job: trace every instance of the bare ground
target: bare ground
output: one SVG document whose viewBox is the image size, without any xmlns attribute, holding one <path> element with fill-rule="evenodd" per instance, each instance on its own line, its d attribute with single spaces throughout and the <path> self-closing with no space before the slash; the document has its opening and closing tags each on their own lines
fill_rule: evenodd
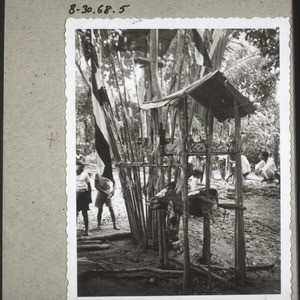
<svg viewBox="0 0 300 300">
<path fill-rule="evenodd" d="M 245 222 L 246 266 L 273 265 L 269 270 L 255 270 L 247 271 L 247 282 L 242 293 L 214 280 L 210 286 L 206 277 L 192 273 L 192 282 L 190 290 L 182 292 L 182 276 L 165 276 L 148 272 L 109 274 L 97 271 L 107 269 L 122 269 L 148 267 L 155 269 L 158 265 L 158 254 L 151 249 L 140 249 L 129 239 L 114 241 L 109 241 L 109 249 L 98 251 L 78 252 L 78 294 L 82 296 L 137 296 L 160 295 L 178 295 L 187 294 L 191 295 L 253 294 L 273 294 L 280 293 L 280 193 L 278 184 L 268 184 L 255 180 L 246 181 L 247 190 L 243 197 L 246 210 L 244 214 Z M 234 211 L 219 209 L 219 214 L 211 224 L 211 242 L 212 262 L 213 266 L 234 267 Z M 189 221 L 189 237 L 191 262 L 195 265 L 199 264 L 202 248 L 203 225 L 202 218 L 190 216 Z M 104 206 L 102 228 L 98 231 L 96 218 L 97 210 L 92 202 L 90 206 L 89 217 L 90 229 L 93 235 L 109 234 L 114 232 L 112 225 L 108 208 Z M 114 207 L 117 218 L 117 222 L 122 231 L 129 231 L 129 226 L 125 206 L 119 181 L 117 187 L 114 198 Z M 220 198 L 226 198 L 227 188 L 233 188 L 232 184 L 228 184 L 218 179 L 218 175 L 216 172 L 214 182 L 220 192 Z M 226 270 L 221 271 L 213 270 L 217 274 L 234 283 L 234 272 Z M 84 227 L 81 215 L 78 220 L 77 230 L 78 236 L 82 235 Z M 184 255 L 179 253 L 175 250 L 170 250 L 170 256 L 182 261 Z M 182 239 L 182 229 L 178 235 Z M 95 192 L 93 192 L 93 201 L 95 200 Z"/>
</svg>

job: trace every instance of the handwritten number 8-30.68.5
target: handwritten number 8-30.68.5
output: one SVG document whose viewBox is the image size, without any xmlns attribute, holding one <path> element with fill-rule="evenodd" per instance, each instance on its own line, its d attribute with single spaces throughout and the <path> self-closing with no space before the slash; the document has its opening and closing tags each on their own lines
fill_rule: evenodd
<svg viewBox="0 0 300 300">
<path fill-rule="evenodd" d="M 131 5 L 124 5 L 120 6 L 117 10 L 114 10 L 112 6 L 108 5 L 102 5 L 98 6 L 96 10 L 92 10 L 94 9 L 90 6 L 86 5 L 83 5 L 80 9 L 76 4 L 72 4 L 70 5 L 69 14 L 73 14 L 77 12 L 81 12 L 82 14 L 91 13 L 95 14 L 96 13 L 100 14 L 102 13 L 106 14 L 111 13 L 117 13 L 121 14 L 126 10 L 124 9 L 128 7 Z"/>
</svg>

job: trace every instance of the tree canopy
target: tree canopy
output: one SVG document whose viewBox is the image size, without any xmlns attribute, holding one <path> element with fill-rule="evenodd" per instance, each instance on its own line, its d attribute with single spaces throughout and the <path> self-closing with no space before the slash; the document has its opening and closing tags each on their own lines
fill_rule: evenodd
<svg viewBox="0 0 300 300">
<path fill-rule="evenodd" d="M 256 112 L 242 120 L 243 135 L 250 135 L 243 147 L 243 152 L 249 158 L 250 162 L 257 162 L 260 150 L 267 150 L 274 155 L 277 162 L 279 157 L 279 105 L 276 95 L 280 75 L 279 68 L 279 29 L 238 29 L 227 30 L 206 29 L 199 30 L 214 67 L 221 70 L 238 89 L 256 105 Z M 141 117 L 139 107 L 139 103 L 153 100 L 154 95 L 149 92 L 149 86 L 152 80 L 142 71 L 150 66 L 145 60 L 149 58 L 147 48 L 130 49 L 125 51 L 117 51 L 118 42 L 123 33 L 120 29 L 101 31 L 101 39 L 103 48 L 102 61 L 103 78 L 113 107 L 116 113 L 118 127 L 123 127 L 122 119 L 118 117 L 121 111 L 121 105 L 118 93 L 124 95 L 126 109 L 130 116 L 133 127 L 133 133 L 135 140 L 141 136 Z M 163 97 L 192 83 L 213 70 L 196 64 L 195 55 L 195 45 L 191 29 L 178 29 L 172 39 L 165 54 L 160 58 L 159 81 Z M 93 151 L 94 135 L 90 86 L 91 78 L 90 57 L 100 54 L 94 51 L 90 38 L 91 30 L 76 30 L 76 100 L 77 122 L 77 144 L 86 155 Z M 191 133 L 197 126 L 198 133 L 204 136 L 206 109 L 196 106 L 191 99 L 188 106 L 194 115 L 190 114 L 191 120 Z M 225 144 L 230 142 L 234 126 L 231 120 L 215 125 L 214 139 Z M 172 134 L 172 118 L 175 112 L 166 108 L 161 110 L 160 119 L 165 125 L 168 135 Z M 144 63 L 136 61 L 140 57 L 145 59 Z M 119 63 L 113 65 L 112 60 Z"/>
</svg>

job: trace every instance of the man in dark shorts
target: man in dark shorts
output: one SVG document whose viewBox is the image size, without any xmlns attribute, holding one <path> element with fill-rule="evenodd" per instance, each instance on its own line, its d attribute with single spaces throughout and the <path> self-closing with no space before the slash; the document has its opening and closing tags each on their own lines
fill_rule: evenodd
<svg viewBox="0 0 300 300">
<path fill-rule="evenodd" d="M 113 228 L 117 230 L 119 230 L 119 229 L 116 225 L 116 219 L 112 204 L 112 197 L 114 193 L 115 189 L 115 183 L 113 182 L 109 179 L 99 175 L 97 172 L 95 175 L 95 187 L 98 191 L 96 198 L 95 205 L 98 209 L 97 219 L 98 223 L 98 228 L 101 229 L 101 221 L 104 202 L 109 209 L 111 216 L 113 224 Z"/>
<path fill-rule="evenodd" d="M 91 203 L 92 202 L 91 197 L 91 189 L 90 180 L 88 175 L 84 170 L 85 166 L 82 160 L 77 160 L 76 163 L 76 202 L 77 218 L 80 211 L 82 212 L 83 220 L 84 218 L 85 231 L 85 235 L 90 235 L 89 230 L 88 217 L 89 203 Z"/>
</svg>

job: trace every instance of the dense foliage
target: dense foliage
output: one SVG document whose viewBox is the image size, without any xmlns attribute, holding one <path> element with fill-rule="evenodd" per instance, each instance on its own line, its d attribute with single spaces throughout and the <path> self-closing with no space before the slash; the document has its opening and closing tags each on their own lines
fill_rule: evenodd
<svg viewBox="0 0 300 300">
<path fill-rule="evenodd" d="M 279 103 L 276 95 L 279 78 L 279 29 L 259 29 L 225 30 L 220 34 L 215 30 L 207 29 L 201 31 L 206 48 L 210 52 L 217 42 L 217 50 L 223 48 L 222 56 L 213 59 L 215 64 L 219 59 L 219 68 L 240 91 L 256 104 L 256 112 L 242 120 L 243 136 L 249 136 L 243 146 L 243 151 L 252 163 L 257 161 L 261 150 L 267 150 L 274 155 L 278 164 L 279 144 Z M 122 31 L 109 30 L 102 38 L 103 42 L 102 66 L 105 85 L 108 90 L 112 105 L 116 113 L 118 127 L 123 127 L 122 120 L 118 116 L 121 112 L 120 94 L 125 98 L 124 104 L 129 114 L 133 130 L 134 139 L 138 138 L 141 132 L 140 123 L 141 122 L 137 98 L 139 86 L 133 58 L 146 55 L 140 51 L 122 52 L 113 51 L 115 44 Z M 167 52 L 161 59 L 163 66 L 159 72 L 159 78 L 163 95 L 168 95 L 193 82 L 212 70 L 196 65 L 194 45 L 191 30 L 178 30 L 176 35 L 173 39 Z M 77 31 L 76 36 L 76 64 L 78 68 L 76 76 L 77 142 L 84 154 L 90 154 L 93 150 L 94 136 L 92 110 L 90 90 L 90 75 L 89 58 L 95 54 L 89 43 L 89 32 Z M 191 133 L 197 131 L 201 136 L 205 136 L 205 124 L 206 112 L 204 108 L 196 107 L 191 99 L 188 106 L 193 112 L 190 116 L 192 120 L 190 124 Z M 216 122 L 215 127 L 214 139 L 216 143 L 230 143 L 234 129 L 234 123 L 230 120 L 220 124 Z M 167 136 L 171 136 L 172 122 L 175 116 L 173 110 L 163 108 L 160 114 L 160 119 L 164 124 L 167 132 Z M 145 94 L 139 101 L 151 101 L 153 96 L 149 91 L 151 80 L 146 71 L 144 76 Z M 147 71 L 150 67 L 146 64 L 142 67 Z M 178 138 L 176 129 L 175 131 L 175 143 Z M 112 56 L 115 64 L 112 66 Z M 179 126 L 175 123 L 175 129 Z"/>
</svg>

